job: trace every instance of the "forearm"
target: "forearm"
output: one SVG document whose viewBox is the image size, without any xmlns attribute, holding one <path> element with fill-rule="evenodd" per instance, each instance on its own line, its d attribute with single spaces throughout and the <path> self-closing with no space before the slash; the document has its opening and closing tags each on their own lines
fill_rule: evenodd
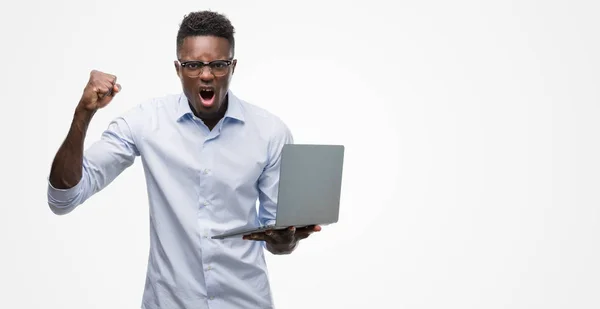
<svg viewBox="0 0 600 309">
<path fill-rule="evenodd" d="M 93 112 L 81 109 L 77 109 L 75 113 L 68 133 L 63 143 L 57 152 L 53 161 L 49 177 L 49 181 L 52 186 L 58 189 L 68 189 L 73 187 L 82 179 L 82 171 L 84 151 L 84 143 L 87 130 L 93 116 Z"/>
</svg>

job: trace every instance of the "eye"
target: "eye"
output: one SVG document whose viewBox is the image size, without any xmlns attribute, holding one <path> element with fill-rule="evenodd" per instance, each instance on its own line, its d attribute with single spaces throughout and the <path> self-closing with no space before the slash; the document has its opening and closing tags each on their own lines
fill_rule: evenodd
<svg viewBox="0 0 600 309">
<path fill-rule="evenodd" d="M 184 66 L 190 69 L 198 69 L 200 66 L 200 64 L 196 63 L 188 63 Z"/>
<path fill-rule="evenodd" d="M 221 69 L 221 68 L 225 68 L 227 65 L 227 63 L 220 61 L 218 62 L 214 62 L 210 65 L 214 68 Z"/>
</svg>

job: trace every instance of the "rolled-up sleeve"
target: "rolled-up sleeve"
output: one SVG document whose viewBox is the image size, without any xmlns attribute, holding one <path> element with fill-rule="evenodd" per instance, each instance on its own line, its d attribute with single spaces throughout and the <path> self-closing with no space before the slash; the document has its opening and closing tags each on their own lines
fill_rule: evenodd
<svg viewBox="0 0 600 309">
<path fill-rule="evenodd" d="M 101 138 L 84 151 L 82 177 L 76 185 L 67 189 L 58 189 L 52 186 L 48 179 L 47 199 L 51 210 L 56 214 L 60 215 L 67 214 L 83 203 L 93 195 L 106 187 L 120 174 L 127 168 L 133 164 L 136 156 L 140 156 L 135 144 L 134 137 L 130 124 L 123 115 L 113 120 L 102 134 Z"/>
<path fill-rule="evenodd" d="M 289 129 L 284 123 L 278 122 L 274 129 L 273 135 L 269 144 L 268 163 L 258 180 L 259 198 L 259 221 L 261 225 L 269 225 L 275 223 L 277 204 L 281 156 L 284 144 L 294 144 L 293 135 Z"/>
</svg>

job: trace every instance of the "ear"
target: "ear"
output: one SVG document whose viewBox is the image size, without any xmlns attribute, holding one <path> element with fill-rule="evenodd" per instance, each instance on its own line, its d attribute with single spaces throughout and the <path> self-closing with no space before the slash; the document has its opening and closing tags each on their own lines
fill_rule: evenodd
<svg viewBox="0 0 600 309">
<path fill-rule="evenodd" d="M 175 60 L 174 63 L 175 69 L 177 74 L 181 79 L 181 68 L 178 61 Z"/>
</svg>

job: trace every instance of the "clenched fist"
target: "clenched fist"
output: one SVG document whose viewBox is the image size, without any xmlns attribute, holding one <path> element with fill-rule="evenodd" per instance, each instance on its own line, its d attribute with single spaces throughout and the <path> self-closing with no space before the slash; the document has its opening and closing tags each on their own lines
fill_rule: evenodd
<svg viewBox="0 0 600 309">
<path fill-rule="evenodd" d="M 116 83 L 117 77 L 113 75 L 95 70 L 91 71 L 88 83 L 84 89 L 78 108 L 82 109 L 89 112 L 93 112 L 108 105 L 116 94 L 121 91 L 121 86 Z"/>
</svg>

